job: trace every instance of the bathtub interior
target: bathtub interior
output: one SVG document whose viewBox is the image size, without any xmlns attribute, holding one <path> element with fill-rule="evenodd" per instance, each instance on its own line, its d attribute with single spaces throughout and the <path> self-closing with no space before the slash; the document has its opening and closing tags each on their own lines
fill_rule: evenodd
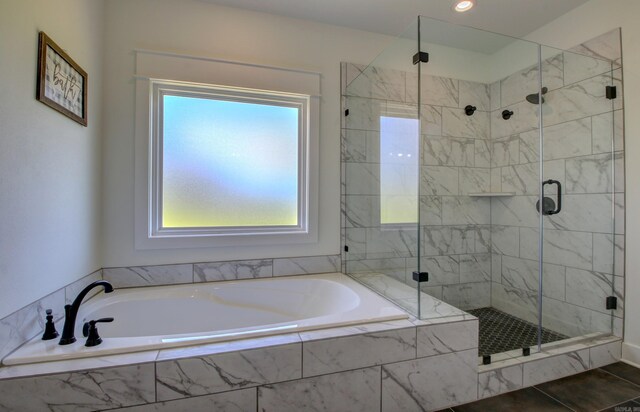
<svg viewBox="0 0 640 412">
<path fill-rule="evenodd" d="M 81 313 L 78 329 L 84 322 L 105 317 L 115 317 L 115 322 L 100 325 L 101 334 L 106 337 L 130 337 L 196 333 L 257 327 L 261 325 L 277 324 L 347 312 L 357 307 L 360 303 L 361 297 L 352 290 L 333 280 L 327 279 L 316 279 L 313 283 L 297 278 L 285 279 L 263 279 L 250 282 L 238 281 L 224 282 L 196 286 L 184 285 L 169 288 L 159 287 L 118 290 L 86 305 Z"/>
<path fill-rule="evenodd" d="M 59 346 L 56 340 L 43 341 L 36 337 L 3 359 L 3 364 L 10 365 L 91 357 L 159 349 L 164 349 L 269 336 L 368 323 L 407 319 L 409 315 L 392 303 L 341 273 L 324 274 L 195 284 L 121 289 L 109 294 L 99 294 L 83 304 L 76 327 L 77 343 L 70 345 Z M 99 323 L 98 329 L 103 341 L 98 347 L 83 347 L 82 326 L 84 322 L 105 317 L 114 317 L 114 323 Z"/>
</svg>

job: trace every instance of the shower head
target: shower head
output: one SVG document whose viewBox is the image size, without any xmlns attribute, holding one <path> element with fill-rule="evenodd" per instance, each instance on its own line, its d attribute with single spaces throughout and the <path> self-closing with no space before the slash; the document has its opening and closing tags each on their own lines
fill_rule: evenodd
<svg viewBox="0 0 640 412">
<path fill-rule="evenodd" d="M 530 103 L 538 105 L 539 103 L 540 95 L 546 95 L 545 94 L 547 93 L 548 89 L 547 87 L 543 87 L 540 94 L 536 93 L 527 95 L 526 100 Z M 542 99 L 542 103 L 546 102 L 545 101 L 543 96 Z"/>
</svg>

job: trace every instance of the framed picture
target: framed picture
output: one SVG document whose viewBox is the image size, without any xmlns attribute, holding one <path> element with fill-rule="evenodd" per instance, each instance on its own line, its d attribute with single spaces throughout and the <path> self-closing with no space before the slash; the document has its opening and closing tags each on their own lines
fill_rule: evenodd
<svg viewBox="0 0 640 412">
<path fill-rule="evenodd" d="M 65 115 L 84 126 L 88 125 L 87 108 L 87 95 L 88 77 L 86 72 L 76 63 L 50 38 L 43 32 L 39 32 L 38 73 L 36 99 Z"/>
</svg>

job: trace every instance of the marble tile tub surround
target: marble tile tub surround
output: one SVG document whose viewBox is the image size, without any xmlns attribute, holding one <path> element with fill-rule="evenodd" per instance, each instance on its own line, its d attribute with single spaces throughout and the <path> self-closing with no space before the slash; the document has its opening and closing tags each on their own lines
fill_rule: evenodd
<svg viewBox="0 0 640 412">
<path fill-rule="evenodd" d="M 42 333 L 45 323 L 46 309 L 52 309 L 56 323 L 64 317 L 64 305 L 73 301 L 79 292 L 86 286 L 94 281 L 102 279 L 102 270 L 98 270 L 30 304 L 0 320 L 0 360 L 8 354 L 29 340 Z M 93 289 L 87 297 L 91 297 L 100 292 L 100 289 Z"/>
<path fill-rule="evenodd" d="M 429 288 L 424 291 L 464 310 L 487 306 L 490 302 L 490 199 L 470 198 L 469 193 L 490 190 L 490 90 L 486 84 L 423 74 L 421 81 L 423 100 L 420 107 L 421 125 L 421 170 L 418 176 L 422 194 L 419 203 L 405 195 L 394 199 L 398 208 L 419 209 L 422 224 L 419 229 L 408 226 L 396 228 L 380 225 L 381 210 L 380 173 L 381 158 L 380 147 L 380 116 L 402 116 L 400 108 L 410 117 L 417 115 L 417 74 L 369 66 L 365 67 L 342 62 L 343 90 L 343 109 L 349 109 L 349 115 L 345 117 L 342 130 L 342 246 L 349 246 L 349 252 L 343 252 L 343 272 L 351 274 L 381 273 L 415 287 L 411 274 L 416 268 L 418 229 L 422 242 L 421 267 L 430 273 Z M 413 185 L 411 171 L 401 165 L 393 170 L 400 176 L 406 176 L 402 184 Z M 470 104 L 478 107 L 473 116 L 466 116 L 464 107 Z"/>
<path fill-rule="evenodd" d="M 283 276 L 336 272 L 340 272 L 340 255 L 327 255 L 321 256 L 232 261 L 186 264 L 113 268 L 100 269 L 67 286 L 56 291 L 0 320 L 0 360 L 29 340 L 42 333 L 44 326 L 46 309 L 52 309 L 55 321 L 60 322 L 64 315 L 64 304 L 72 302 L 80 291 L 89 284 L 97 280 L 104 279 L 110 281 L 116 288 L 150 286 L 184 283 L 247 279 L 262 277 Z M 100 289 L 93 289 L 86 299 L 100 293 Z"/>
<path fill-rule="evenodd" d="M 273 258 L 195 263 L 170 265 L 104 268 L 103 273 L 104 279 L 110 281 L 115 288 L 150 286 L 176 284 L 248 279 L 283 276 L 324 273 L 340 272 L 340 255 L 324 255 L 320 256 L 284 258 Z"/>
<path fill-rule="evenodd" d="M 611 332 L 611 311 L 605 308 L 605 298 L 612 295 L 618 297 L 618 309 L 613 312 L 613 333 L 621 337 L 624 300 L 624 163 L 623 100 L 621 82 L 621 54 L 619 29 L 586 42 L 570 51 L 557 54 L 546 61 L 542 74 L 543 85 L 549 88 L 543 107 L 545 179 L 557 179 L 563 184 L 563 211 L 558 215 L 545 217 L 543 297 L 543 327 L 576 337 L 591 332 Z M 525 102 L 526 90 L 537 91 L 537 71 L 534 67 L 535 76 L 526 77 L 527 69 L 492 84 L 492 102 L 498 101 L 492 112 L 491 137 L 492 154 L 491 190 L 516 192 L 514 197 L 491 199 L 492 306 L 530 321 L 537 320 L 538 264 L 538 214 L 533 206 L 537 200 L 539 151 L 536 124 L 538 106 Z M 605 85 L 617 85 L 618 97 L 614 101 L 605 98 Z M 499 117 L 503 109 L 513 110 L 516 114 L 506 123 Z M 555 199 L 554 188 L 546 193 Z"/>
<path fill-rule="evenodd" d="M 238 411 L 255 410 L 274 411 L 297 410 L 340 411 L 371 411 L 434 410 L 452 406 L 566 376 L 615 362 L 620 358 L 620 341 L 602 337 L 543 348 L 543 352 L 519 359 L 506 357 L 488 366 L 477 366 L 477 346 L 478 323 L 475 318 L 461 317 L 423 321 L 414 319 L 361 325 L 183 348 L 106 357 L 0 368 L 0 411 L 33 410 L 82 411 L 111 409 L 126 411 L 164 411 L 208 409 Z"/>
<path fill-rule="evenodd" d="M 444 321 L 425 322 L 413 319 L 361 325 L 184 348 L 44 364 L 39 376 L 33 376 L 34 364 L 0 368 L 0 410 L 46 410 L 55 404 L 55 410 L 99 410 L 123 408 L 127 410 L 182 410 L 201 405 L 216 405 L 224 410 L 255 410 L 276 411 L 300 409 L 342 411 L 363 410 L 399 410 L 417 400 L 429 409 L 451 406 L 476 399 L 477 371 L 476 361 L 478 324 L 476 319 L 462 316 Z M 411 377 L 419 373 L 421 380 L 417 386 Z"/>
</svg>

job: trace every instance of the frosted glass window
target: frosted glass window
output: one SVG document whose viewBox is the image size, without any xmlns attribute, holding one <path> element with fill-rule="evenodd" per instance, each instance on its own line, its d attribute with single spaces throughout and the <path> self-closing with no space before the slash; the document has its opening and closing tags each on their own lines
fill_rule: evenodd
<svg viewBox="0 0 640 412">
<path fill-rule="evenodd" d="M 162 227 L 292 226 L 298 224 L 298 108 L 178 96 L 164 95 L 163 154 L 163 190 Z"/>
<path fill-rule="evenodd" d="M 249 233 L 251 229 L 296 228 L 305 227 L 304 199 L 305 189 L 304 151 L 305 99 L 276 93 L 240 90 L 198 90 L 195 86 L 184 90 L 159 90 L 157 152 L 155 160 L 156 187 L 155 204 L 157 228 L 185 235 L 202 233 L 206 229 L 215 229 L 224 234 L 226 229 Z"/>
<path fill-rule="evenodd" d="M 418 204 L 418 163 L 420 158 L 419 153 L 419 125 L 417 119 L 386 116 L 380 116 L 380 216 L 381 224 L 408 224 L 417 222 Z"/>
</svg>

